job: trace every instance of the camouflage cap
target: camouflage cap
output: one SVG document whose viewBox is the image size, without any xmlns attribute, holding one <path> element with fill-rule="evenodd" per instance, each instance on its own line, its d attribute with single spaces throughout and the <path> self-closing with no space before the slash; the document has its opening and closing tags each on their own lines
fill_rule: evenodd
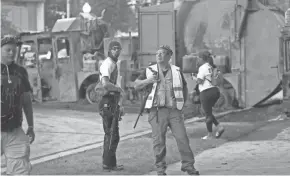
<svg viewBox="0 0 290 176">
<path fill-rule="evenodd" d="M 11 35 L 8 35 L 4 36 L 1 40 L 1 47 L 7 44 L 13 44 L 20 45 L 21 43 L 21 42 L 18 36 Z"/>
<path fill-rule="evenodd" d="M 171 46 L 166 45 L 162 45 L 159 47 L 159 49 L 163 49 L 167 51 L 169 51 L 167 52 L 171 55 L 173 55 L 173 52 L 171 48 L 169 47 Z"/>
</svg>

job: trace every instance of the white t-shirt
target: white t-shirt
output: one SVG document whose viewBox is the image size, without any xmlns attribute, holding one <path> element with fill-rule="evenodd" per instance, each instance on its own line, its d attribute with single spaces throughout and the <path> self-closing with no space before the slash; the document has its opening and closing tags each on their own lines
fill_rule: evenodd
<svg viewBox="0 0 290 176">
<path fill-rule="evenodd" d="M 109 57 L 105 59 L 102 63 L 99 70 L 100 72 L 100 81 L 103 77 L 107 76 L 110 80 L 111 81 L 115 84 L 117 80 L 118 73 L 117 69 L 114 68 L 117 67 L 117 64 Z"/>
<path fill-rule="evenodd" d="M 200 80 L 204 80 L 203 84 L 199 84 L 199 91 L 201 92 L 207 89 L 214 87 L 210 81 L 212 80 L 212 76 L 213 68 L 207 63 L 206 63 L 201 66 L 200 66 L 198 71 L 197 78 L 202 79 Z"/>
</svg>

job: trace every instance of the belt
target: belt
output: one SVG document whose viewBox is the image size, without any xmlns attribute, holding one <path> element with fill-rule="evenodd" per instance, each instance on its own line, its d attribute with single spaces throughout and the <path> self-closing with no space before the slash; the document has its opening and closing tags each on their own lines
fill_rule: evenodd
<svg viewBox="0 0 290 176">
<path fill-rule="evenodd" d="M 175 109 L 177 107 L 169 107 L 163 106 L 159 106 L 158 108 L 159 110 L 162 109 L 166 108 L 169 109 Z M 154 106 L 150 109 L 158 109 L 156 108 L 158 107 Z"/>
</svg>

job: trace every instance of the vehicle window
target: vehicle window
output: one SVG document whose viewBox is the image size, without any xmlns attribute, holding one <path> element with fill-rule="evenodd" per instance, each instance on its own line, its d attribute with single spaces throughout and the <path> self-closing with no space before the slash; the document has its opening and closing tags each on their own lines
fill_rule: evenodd
<svg viewBox="0 0 290 176">
<path fill-rule="evenodd" d="M 69 40 L 66 38 L 59 38 L 57 41 L 57 58 L 59 59 L 64 58 L 68 58 L 70 57 L 69 53 L 70 55 Z"/>
<path fill-rule="evenodd" d="M 36 54 L 35 47 L 35 43 L 32 41 L 24 41 L 21 47 L 20 53 L 20 57 L 18 63 L 24 67 L 31 68 L 35 68 L 37 65 Z"/>
<path fill-rule="evenodd" d="M 39 47 L 38 45 L 39 57 L 40 60 L 44 59 L 48 60 L 52 59 L 52 52 L 53 54 L 52 47 L 52 42 L 51 38 L 43 38 L 41 39 L 38 40 Z"/>
</svg>

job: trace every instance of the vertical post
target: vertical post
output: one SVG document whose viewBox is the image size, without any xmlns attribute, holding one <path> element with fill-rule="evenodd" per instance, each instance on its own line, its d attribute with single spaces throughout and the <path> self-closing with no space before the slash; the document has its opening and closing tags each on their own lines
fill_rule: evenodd
<svg viewBox="0 0 290 176">
<path fill-rule="evenodd" d="M 237 20 L 238 20 L 237 16 L 238 10 L 238 0 L 236 0 L 236 2 L 234 10 L 234 29 L 235 41 L 239 40 L 238 39 L 237 36 L 238 30 L 237 32 L 238 27 L 237 24 L 238 24 Z"/>
<path fill-rule="evenodd" d="M 67 18 L 70 18 L 71 14 L 70 9 L 71 9 L 70 5 L 71 7 L 71 0 L 67 0 L 67 5 L 66 3 L 67 7 Z"/>
<path fill-rule="evenodd" d="M 37 91 L 36 95 L 33 95 L 34 100 L 35 99 L 37 99 L 38 102 L 42 102 L 43 101 L 42 92 L 41 80 L 40 76 L 41 70 L 41 63 L 39 59 L 36 59 L 37 69 Z M 35 50 L 35 52 L 36 50 L 35 55 L 36 53 L 35 58 L 39 58 L 39 54 L 40 44 L 39 40 L 37 38 L 34 40 L 35 48 L 36 46 Z"/>
</svg>

